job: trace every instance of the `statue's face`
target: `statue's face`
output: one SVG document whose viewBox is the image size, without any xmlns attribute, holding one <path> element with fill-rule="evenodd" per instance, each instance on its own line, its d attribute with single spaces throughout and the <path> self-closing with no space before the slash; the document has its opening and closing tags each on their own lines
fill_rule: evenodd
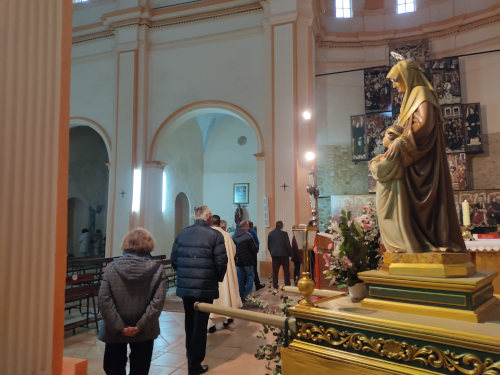
<svg viewBox="0 0 500 375">
<path fill-rule="evenodd" d="M 389 133 L 390 132 L 386 131 L 384 136 L 383 139 L 383 143 L 384 147 L 389 148 L 389 147 L 392 142 L 390 138 L 389 137 Z"/>
<path fill-rule="evenodd" d="M 399 93 L 404 93 L 406 90 L 406 86 L 403 80 L 400 75 L 396 80 L 392 80 L 393 86 Z"/>
</svg>

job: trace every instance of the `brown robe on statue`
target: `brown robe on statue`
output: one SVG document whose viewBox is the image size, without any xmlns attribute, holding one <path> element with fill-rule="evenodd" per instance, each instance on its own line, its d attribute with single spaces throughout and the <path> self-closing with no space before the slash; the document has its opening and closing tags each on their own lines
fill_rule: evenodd
<svg viewBox="0 0 500 375">
<path fill-rule="evenodd" d="M 409 201 L 411 224 L 414 236 L 418 242 L 418 248 L 412 249 L 408 252 L 446 251 L 461 252 L 466 251 L 455 207 L 450 175 L 445 149 L 442 120 L 437 108 L 425 100 L 409 118 L 404 125 L 407 144 L 402 149 L 402 158 L 405 171 L 403 180 Z"/>
</svg>

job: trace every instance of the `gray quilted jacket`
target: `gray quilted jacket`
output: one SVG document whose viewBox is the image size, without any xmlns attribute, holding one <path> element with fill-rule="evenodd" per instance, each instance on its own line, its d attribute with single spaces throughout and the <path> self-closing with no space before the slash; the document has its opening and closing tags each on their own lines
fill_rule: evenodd
<svg viewBox="0 0 500 375">
<path fill-rule="evenodd" d="M 153 260 L 149 253 L 125 251 L 123 256 L 107 265 L 99 291 L 98 299 L 100 312 L 102 316 L 99 329 L 99 340 L 109 343 L 139 342 L 154 339 L 159 335 L 160 331 L 158 319 L 162 311 L 166 295 L 166 282 L 162 264 Z M 134 337 L 128 337 L 121 334 L 121 330 L 128 326 L 136 326 L 141 331 Z"/>
</svg>

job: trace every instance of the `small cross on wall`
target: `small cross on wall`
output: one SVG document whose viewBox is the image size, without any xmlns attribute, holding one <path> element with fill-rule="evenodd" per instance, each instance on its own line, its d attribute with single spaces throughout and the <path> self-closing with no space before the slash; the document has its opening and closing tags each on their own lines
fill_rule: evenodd
<svg viewBox="0 0 500 375">
<path fill-rule="evenodd" d="M 126 193 L 125 191 L 122 191 L 118 194 L 120 194 L 122 198 L 123 198 Z"/>
<path fill-rule="evenodd" d="M 290 186 L 285 184 L 287 183 L 285 181 L 282 186 L 281 184 L 281 188 L 282 187 L 285 192 L 286 190 L 286 188 Z"/>
</svg>

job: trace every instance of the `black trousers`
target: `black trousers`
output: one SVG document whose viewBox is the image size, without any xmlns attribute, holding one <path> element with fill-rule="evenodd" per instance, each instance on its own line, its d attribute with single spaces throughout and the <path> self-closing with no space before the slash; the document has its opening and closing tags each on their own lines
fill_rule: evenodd
<svg viewBox="0 0 500 375">
<path fill-rule="evenodd" d="M 131 350 L 130 357 L 130 375 L 148 375 L 152 356 L 154 340 L 149 340 L 147 341 L 128 343 L 106 343 L 103 364 L 103 369 L 107 375 L 126 375 L 127 353 L 127 345 L 130 345 Z"/>
<path fill-rule="evenodd" d="M 278 288 L 278 281 L 279 269 L 281 265 L 283 267 L 284 275 L 284 281 L 286 286 L 290 286 L 290 278 L 289 257 L 287 256 L 278 256 L 274 257 L 273 255 L 272 260 L 273 282 L 273 288 L 276 289 Z"/>
<path fill-rule="evenodd" d="M 213 299 L 202 299 L 190 297 L 182 297 L 183 301 L 185 314 L 186 349 L 188 364 L 188 372 L 197 373 L 201 368 L 201 364 L 205 357 L 207 336 L 207 326 L 209 317 L 209 313 L 202 312 L 198 310 L 195 310 L 193 306 L 195 302 L 213 303 Z"/>
<path fill-rule="evenodd" d="M 253 267 L 254 273 L 254 283 L 256 288 L 261 285 L 258 273 L 257 266 L 258 265 L 254 265 Z"/>
<path fill-rule="evenodd" d="M 297 285 L 298 281 L 300 278 L 300 269 L 301 263 L 299 262 L 294 262 L 294 284 Z"/>
</svg>

